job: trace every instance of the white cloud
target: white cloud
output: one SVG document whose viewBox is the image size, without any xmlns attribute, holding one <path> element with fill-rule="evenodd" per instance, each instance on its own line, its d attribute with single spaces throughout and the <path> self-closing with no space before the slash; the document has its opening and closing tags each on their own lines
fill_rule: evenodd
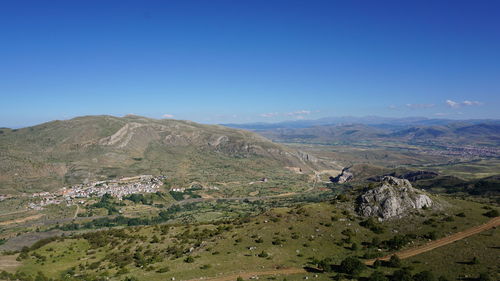
<svg viewBox="0 0 500 281">
<path fill-rule="evenodd" d="M 460 107 L 460 103 L 450 100 L 446 100 L 446 103 L 449 107 L 456 108 Z"/>
<path fill-rule="evenodd" d="M 466 100 L 462 102 L 458 102 L 451 100 L 446 100 L 445 102 L 449 107 L 454 108 L 459 108 L 463 106 L 477 106 L 482 105 L 482 103 L 478 101 L 472 101 Z"/>
<path fill-rule="evenodd" d="M 314 113 L 321 112 L 318 110 L 314 111 L 308 110 L 298 110 L 298 111 L 283 113 L 275 112 L 259 114 L 260 117 L 268 118 L 280 116 L 288 116 L 293 117 L 297 119 L 303 119 L 305 118 L 304 115 L 309 115 Z"/>
<path fill-rule="evenodd" d="M 166 118 L 172 118 L 175 116 L 171 114 L 165 114 L 161 117 Z"/>
<path fill-rule="evenodd" d="M 275 117 L 279 115 L 279 113 L 275 113 L 277 112 L 273 113 L 266 113 L 260 114 L 260 116 L 266 118 L 270 118 Z"/>
<path fill-rule="evenodd" d="M 466 106 L 482 105 L 483 104 L 477 101 L 471 101 L 465 100 L 462 104 Z"/>
<path fill-rule="evenodd" d="M 284 114 L 288 116 L 303 115 L 307 115 L 311 114 L 311 111 L 309 110 L 298 110 L 300 111 L 291 112 Z"/>
<path fill-rule="evenodd" d="M 435 104 L 406 104 L 406 107 L 413 109 L 420 109 L 427 108 L 431 108 L 435 106 Z"/>
</svg>

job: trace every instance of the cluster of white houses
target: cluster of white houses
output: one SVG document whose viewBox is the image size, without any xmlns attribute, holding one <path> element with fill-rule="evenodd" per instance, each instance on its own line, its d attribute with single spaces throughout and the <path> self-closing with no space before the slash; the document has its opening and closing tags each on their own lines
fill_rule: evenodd
<svg viewBox="0 0 500 281">
<path fill-rule="evenodd" d="M 101 197 L 105 194 L 109 194 L 114 197 L 121 199 L 125 196 L 132 194 L 143 193 L 153 193 L 159 191 L 164 179 L 166 179 L 166 176 L 139 175 L 141 176 L 138 176 L 123 178 L 117 180 L 99 181 L 83 184 L 76 185 L 69 187 L 65 187 L 54 193 L 45 192 L 32 194 L 32 198 L 40 198 L 40 201 L 29 203 L 29 208 L 34 209 L 40 209 L 47 205 L 54 204 L 58 204 L 65 202 L 69 205 L 74 204 L 73 200 L 79 198 Z"/>
</svg>

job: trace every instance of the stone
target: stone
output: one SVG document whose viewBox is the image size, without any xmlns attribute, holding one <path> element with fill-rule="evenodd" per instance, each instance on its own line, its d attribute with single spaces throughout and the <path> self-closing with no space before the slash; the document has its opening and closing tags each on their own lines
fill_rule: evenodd
<svg viewBox="0 0 500 281">
<path fill-rule="evenodd" d="M 367 217 L 377 217 L 381 220 L 385 220 L 393 218 L 402 217 L 408 214 L 410 210 L 421 209 L 424 207 L 431 207 L 433 202 L 428 195 L 421 191 L 412 187 L 411 183 L 405 179 L 401 179 L 390 176 L 387 176 L 382 179 L 380 186 L 370 190 L 361 195 L 358 199 L 359 203 L 357 211 L 361 215 Z"/>
</svg>

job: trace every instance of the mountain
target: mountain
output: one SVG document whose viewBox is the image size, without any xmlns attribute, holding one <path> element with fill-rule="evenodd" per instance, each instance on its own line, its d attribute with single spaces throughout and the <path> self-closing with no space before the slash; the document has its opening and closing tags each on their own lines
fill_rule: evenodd
<svg viewBox="0 0 500 281">
<path fill-rule="evenodd" d="M 363 139 L 370 139 L 377 138 L 388 133 L 385 130 L 360 124 L 353 124 L 351 125 L 341 125 L 337 126 L 333 125 L 317 126 L 313 127 L 296 129 L 288 128 L 283 128 L 271 130 L 257 131 L 260 134 L 272 140 L 280 142 L 301 142 L 324 143 L 357 141 Z"/>
<path fill-rule="evenodd" d="M 292 173 L 290 167 L 306 172 L 321 164 L 316 159 L 308 155 L 272 142 L 254 133 L 215 125 L 203 125 L 188 121 L 168 120 L 159 120 L 130 115 L 121 118 L 110 116 L 86 116 L 64 121 L 54 121 L 31 127 L 19 129 L 0 129 L 0 192 L 29 192 L 55 189 L 64 186 L 88 181 L 143 174 L 163 174 L 176 179 L 179 184 L 194 182 L 209 184 L 217 182 L 248 182 L 262 177 L 293 178 L 298 173 Z"/>
<path fill-rule="evenodd" d="M 375 125 L 357 124 L 331 125 L 326 125 L 301 128 L 278 128 L 266 130 L 256 130 L 256 132 L 264 136 L 277 142 L 314 143 L 327 144 L 346 143 L 344 144 L 363 143 L 377 141 L 383 141 L 400 142 L 416 144 L 420 144 L 467 145 L 500 146 L 500 122 L 492 122 L 475 124 L 472 122 L 457 122 L 444 125 L 395 126 L 397 125 L 386 126 L 379 124 Z"/>
<path fill-rule="evenodd" d="M 443 119 L 419 117 L 393 118 L 389 117 L 371 116 L 358 117 L 346 116 L 341 117 L 327 117 L 318 119 L 286 121 L 274 123 L 267 123 L 263 122 L 238 124 L 222 124 L 225 126 L 235 128 L 251 130 L 271 130 L 288 128 L 286 129 L 308 128 L 318 126 L 331 126 L 346 125 L 359 124 L 388 129 L 399 129 L 412 126 L 445 126 L 454 123 L 467 123 L 473 125 L 483 123 L 498 123 L 498 120 L 482 119 L 461 120 Z"/>
</svg>

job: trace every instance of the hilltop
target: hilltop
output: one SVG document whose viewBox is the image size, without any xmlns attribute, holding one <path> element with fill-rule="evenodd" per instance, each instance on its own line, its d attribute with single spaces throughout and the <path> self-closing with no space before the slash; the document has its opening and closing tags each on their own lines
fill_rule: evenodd
<svg viewBox="0 0 500 281">
<path fill-rule="evenodd" d="M 203 125 L 192 122 L 167 119 L 158 120 L 137 116 L 129 115 L 124 117 L 102 116 L 86 116 L 63 121 L 54 121 L 31 127 L 19 129 L 2 129 L 0 135 L 0 192 L 31 192 L 43 190 L 53 190 L 62 186 L 91 181 L 143 174 L 160 174 L 175 178 L 178 184 L 188 184 L 196 182 L 202 185 L 220 182 L 245 182 L 254 181 L 264 177 L 270 177 L 282 179 L 292 178 L 303 182 L 306 177 L 294 171 L 309 172 L 320 164 L 316 159 L 308 155 L 272 142 L 254 133 L 215 125 Z"/>
</svg>

